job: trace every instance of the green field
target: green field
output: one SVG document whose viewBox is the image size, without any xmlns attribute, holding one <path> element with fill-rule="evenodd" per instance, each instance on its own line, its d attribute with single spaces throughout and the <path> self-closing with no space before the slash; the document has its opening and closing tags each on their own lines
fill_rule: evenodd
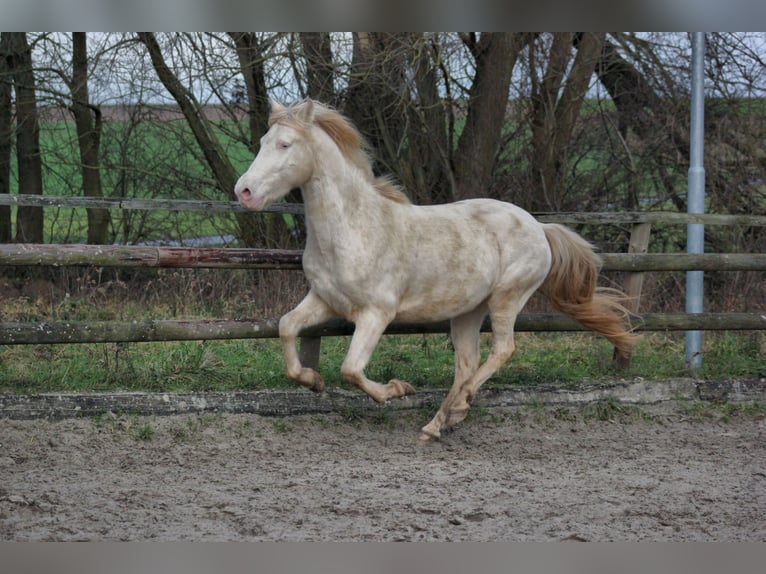
<svg viewBox="0 0 766 574">
<path fill-rule="evenodd" d="M 103 196 L 113 198 L 228 200 L 216 187 L 209 170 L 185 121 L 146 121 L 135 124 L 122 121 L 106 121 L 104 125 L 101 141 L 101 179 Z M 121 243 L 227 235 L 236 233 L 236 224 L 232 215 L 223 213 L 214 215 L 197 212 L 113 211 L 111 233 L 115 241 Z M 82 181 L 78 144 L 73 121 L 44 121 L 40 127 L 40 146 L 43 165 L 43 186 L 47 196 L 82 196 Z M 45 208 L 45 243 L 84 243 L 87 236 L 87 218 L 85 209 Z M 216 132 L 222 146 L 238 173 L 243 172 L 252 161 L 252 155 L 246 146 L 232 137 L 228 128 Z M 18 193 L 18 175 L 14 148 L 11 159 L 11 193 Z M 13 209 L 12 216 L 14 228 L 16 215 Z"/>
</svg>

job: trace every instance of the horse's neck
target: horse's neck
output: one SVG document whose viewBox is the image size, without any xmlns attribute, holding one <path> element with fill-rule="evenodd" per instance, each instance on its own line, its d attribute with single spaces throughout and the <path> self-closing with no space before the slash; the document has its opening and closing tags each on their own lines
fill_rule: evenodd
<svg viewBox="0 0 766 574">
<path fill-rule="evenodd" d="M 327 249 L 335 245 L 351 242 L 359 242 L 369 225 L 366 221 L 376 217 L 375 203 L 381 200 L 377 193 L 361 172 L 352 167 L 339 163 L 339 158 L 331 158 L 324 161 L 319 161 L 313 177 L 303 188 L 304 205 L 308 230 L 320 248 Z"/>
</svg>

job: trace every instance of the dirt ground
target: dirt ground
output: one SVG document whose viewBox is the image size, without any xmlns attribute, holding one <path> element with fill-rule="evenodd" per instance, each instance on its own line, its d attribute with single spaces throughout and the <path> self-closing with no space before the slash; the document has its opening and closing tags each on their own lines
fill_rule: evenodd
<svg viewBox="0 0 766 574">
<path fill-rule="evenodd" d="M 64 420 L 0 420 L 0 539 L 21 541 L 128 540 L 408 541 L 583 540 L 679 540 L 766 541 L 766 423 L 763 412 L 728 414 L 711 406 L 696 412 L 667 404 L 605 415 L 587 407 L 477 409 L 462 426 L 435 444 L 419 445 L 415 433 L 431 413 L 417 411 L 307 415 L 281 418 L 252 415 L 107 416 Z"/>
</svg>

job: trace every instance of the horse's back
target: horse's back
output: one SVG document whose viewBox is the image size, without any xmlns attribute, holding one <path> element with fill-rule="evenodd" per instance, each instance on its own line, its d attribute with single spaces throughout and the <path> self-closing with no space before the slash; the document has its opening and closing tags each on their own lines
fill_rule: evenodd
<svg viewBox="0 0 766 574">
<path fill-rule="evenodd" d="M 483 198 L 465 200 L 453 203 L 431 206 L 411 206 L 414 221 L 412 225 L 421 230 L 417 235 L 419 240 L 430 242 L 441 242 L 442 247 L 452 246 L 454 251 L 464 251 L 476 253 L 478 249 L 496 250 L 499 257 L 523 257 L 526 252 L 532 256 L 538 256 L 549 249 L 542 226 L 529 212 L 511 203 L 492 199 Z"/>
</svg>

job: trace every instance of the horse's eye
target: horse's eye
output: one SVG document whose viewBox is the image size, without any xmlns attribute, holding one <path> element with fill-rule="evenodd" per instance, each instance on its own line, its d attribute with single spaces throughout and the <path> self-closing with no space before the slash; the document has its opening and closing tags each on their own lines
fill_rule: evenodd
<svg viewBox="0 0 766 574">
<path fill-rule="evenodd" d="M 277 145 L 278 149 L 285 150 L 289 148 L 291 144 L 289 142 L 280 141 Z"/>
</svg>

